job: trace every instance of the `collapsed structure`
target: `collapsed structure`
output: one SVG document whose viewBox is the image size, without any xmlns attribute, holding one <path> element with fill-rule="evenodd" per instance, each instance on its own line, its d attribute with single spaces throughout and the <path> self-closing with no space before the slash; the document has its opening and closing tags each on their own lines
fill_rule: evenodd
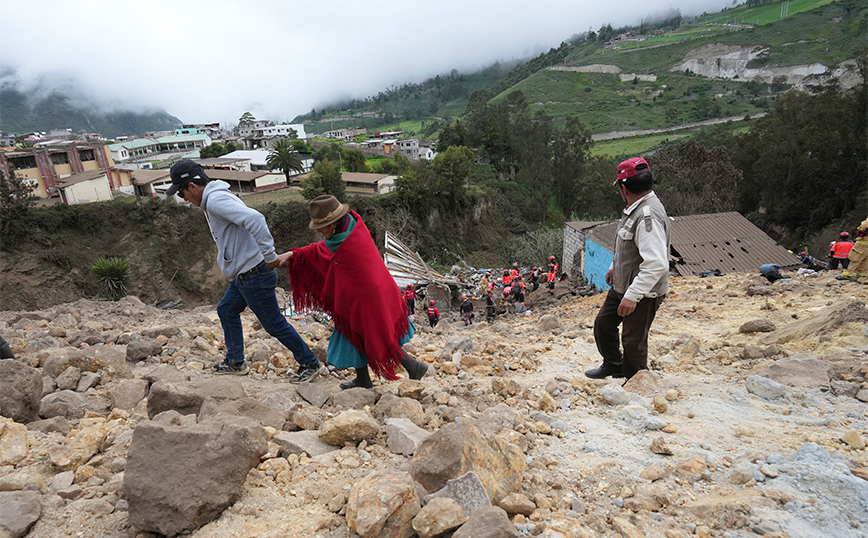
<svg viewBox="0 0 868 538">
<path fill-rule="evenodd" d="M 772 239 L 738 212 L 671 217 L 670 252 L 670 268 L 681 276 L 700 275 L 703 271 L 738 272 L 756 272 L 762 264 L 773 263 L 785 268 L 793 268 L 800 265 L 799 259 Z M 574 278 L 580 276 L 599 290 L 607 289 L 604 276 L 612 262 L 618 221 L 599 221 L 589 222 L 575 221 L 566 224 L 564 230 L 563 270 Z"/>
</svg>

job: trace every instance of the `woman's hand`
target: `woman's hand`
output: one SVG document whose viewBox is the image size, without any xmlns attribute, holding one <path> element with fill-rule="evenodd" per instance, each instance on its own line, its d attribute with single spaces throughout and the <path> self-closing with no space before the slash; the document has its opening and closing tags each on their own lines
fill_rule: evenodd
<svg viewBox="0 0 868 538">
<path fill-rule="evenodd" d="M 293 251 L 289 251 L 282 254 L 278 255 L 278 266 L 282 266 L 287 264 L 289 260 L 291 260 L 293 256 Z"/>
</svg>

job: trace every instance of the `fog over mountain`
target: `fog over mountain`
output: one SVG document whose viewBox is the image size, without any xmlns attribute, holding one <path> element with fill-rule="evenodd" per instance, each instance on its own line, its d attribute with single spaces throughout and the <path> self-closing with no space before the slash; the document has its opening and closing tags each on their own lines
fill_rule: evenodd
<svg viewBox="0 0 868 538">
<path fill-rule="evenodd" d="M 498 61 L 528 57 L 555 46 L 575 34 L 605 25 L 635 24 L 665 10 L 679 9 L 685 17 L 732 6 L 732 0 L 620 0 L 594 4 L 545 0 L 531 4 L 509 0 L 496 3 L 445 1 L 435 5 L 382 8 L 349 0 L 331 2 L 326 10 L 308 3 L 267 0 L 251 4 L 228 0 L 172 2 L 161 0 L 140 4 L 95 0 L 91 2 L 35 3 L 5 3 L 3 11 L 8 23 L 0 35 L 0 67 L 14 69 L 14 75 L 4 74 L 3 79 L 32 98 L 59 88 L 74 102 L 84 98 L 107 111 L 118 108 L 143 112 L 163 109 L 187 122 L 235 122 L 244 110 L 279 122 L 345 97 L 366 97 L 394 84 L 417 82 L 452 69 L 467 72 Z"/>
</svg>

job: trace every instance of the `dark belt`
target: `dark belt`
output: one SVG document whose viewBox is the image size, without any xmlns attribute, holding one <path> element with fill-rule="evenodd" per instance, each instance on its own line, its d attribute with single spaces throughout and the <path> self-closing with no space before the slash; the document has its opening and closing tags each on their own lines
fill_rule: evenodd
<svg viewBox="0 0 868 538">
<path fill-rule="evenodd" d="M 243 273 L 239 274 L 239 276 L 245 276 L 266 271 L 266 270 L 270 270 L 267 264 L 264 260 L 258 264 L 253 268 Z"/>
</svg>

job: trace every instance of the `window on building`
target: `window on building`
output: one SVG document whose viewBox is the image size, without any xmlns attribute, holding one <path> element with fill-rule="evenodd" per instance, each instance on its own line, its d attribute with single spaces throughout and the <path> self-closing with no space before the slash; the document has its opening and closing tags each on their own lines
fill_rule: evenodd
<svg viewBox="0 0 868 538">
<path fill-rule="evenodd" d="M 37 167 L 35 156 L 29 155 L 30 156 L 15 157 L 9 158 L 9 162 L 12 168 L 16 170 L 32 168 L 36 168 Z"/>
<path fill-rule="evenodd" d="M 53 165 L 58 165 L 69 164 L 69 159 L 67 153 L 52 153 L 50 156 Z"/>
<path fill-rule="evenodd" d="M 82 162 L 95 160 L 94 152 L 91 148 L 86 150 L 79 150 L 79 157 Z"/>
</svg>

